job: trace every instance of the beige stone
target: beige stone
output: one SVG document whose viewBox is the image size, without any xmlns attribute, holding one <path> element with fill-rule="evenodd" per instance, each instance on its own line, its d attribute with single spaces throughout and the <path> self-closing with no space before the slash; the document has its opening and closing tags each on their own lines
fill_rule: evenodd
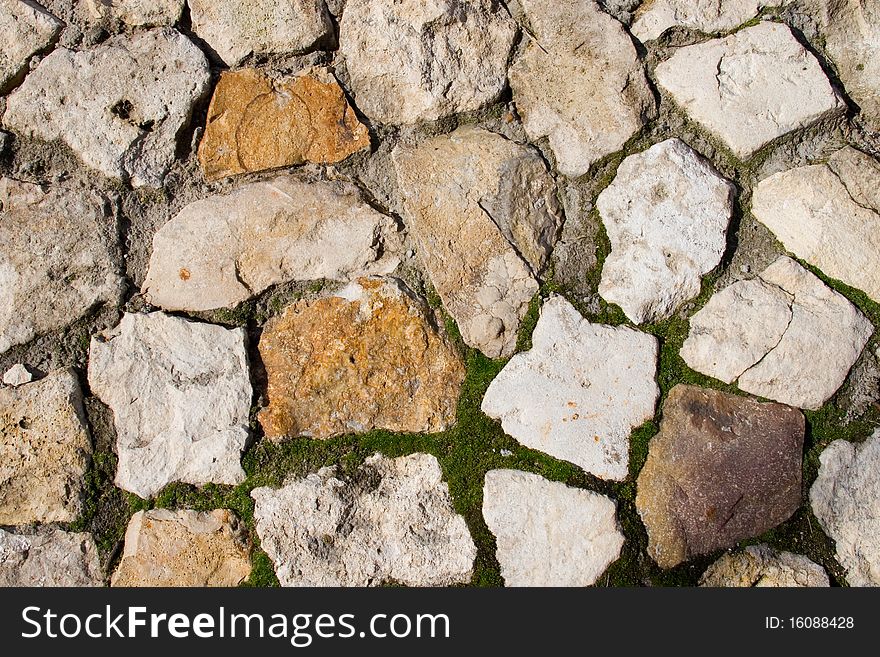
<svg viewBox="0 0 880 657">
<path fill-rule="evenodd" d="M 47 48 L 55 41 L 63 26 L 62 22 L 34 3 L 21 0 L 0 0 L 0 41 L 3 45 L 0 49 L 0 92 L 4 91 L 24 74 L 28 62 L 33 55 Z"/>
<path fill-rule="evenodd" d="M 802 555 L 777 551 L 767 545 L 748 546 L 742 553 L 723 555 L 706 570 L 700 580 L 700 586 L 707 587 L 829 587 L 829 580 L 827 574 L 821 566 Z"/>
</svg>

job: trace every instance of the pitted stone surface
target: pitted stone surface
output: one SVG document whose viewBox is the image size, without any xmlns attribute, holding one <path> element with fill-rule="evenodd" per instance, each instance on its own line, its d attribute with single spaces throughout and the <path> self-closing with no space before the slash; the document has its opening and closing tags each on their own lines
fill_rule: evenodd
<svg viewBox="0 0 880 657">
<path fill-rule="evenodd" d="M 725 554 L 709 567 L 700 579 L 700 586 L 707 587 L 826 587 L 830 585 L 828 576 L 822 567 L 804 556 L 787 552 L 779 552 L 766 545 L 748 546 L 739 554 Z"/>
<path fill-rule="evenodd" d="M 71 533 L 56 529 L 43 529 L 29 534 L 17 534 L 0 529 L 0 587 L 90 587 L 103 586 L 103 576 L 100 566 L 97 547 L 92 536 L 86 533 Z"/>
<path fill-rule="evenodd" d="M 62 22 L 36 3 L 22 0 L 0 0 L 0 41 L 3 45 L 0 55 L 0 92 L 5 92 L 25 70 L 29 61 L 35 54 L 48 48 L 55 42 L 63 26 Z"/>
</svg>

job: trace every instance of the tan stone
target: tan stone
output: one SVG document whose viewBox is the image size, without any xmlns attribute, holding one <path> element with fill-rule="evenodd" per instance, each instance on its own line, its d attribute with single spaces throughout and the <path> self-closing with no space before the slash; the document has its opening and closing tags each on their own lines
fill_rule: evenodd
<svg viewBox="0 0 880 657">
<path fill-rule="evenodd" d="M 444 335 L 433 326 L 427 310 L 398 280 L 360 279 L 335 294 L 315 300 L 295 302 L 265 326 L 258 348 L 267 372 L 269 405 L 258 415 L 266 435 L 271 439 L 300 435 L 322 438 L 379 428 L 402 432 L 441 432 L 453 423 L 464 370 L 462 361 Z"/>
<path fill-rule="evenodd" d="M 337 81 L 326 68 L 312 68 L 294 77 L 275 80 L 260 70 L 248 69 L 223 73 L 216 87 L 209 109 L 204 137 L 199 148 L 199 157 L 206 177 L 210 180 L 243 173 L 297 165 L 307 162 L 326 164 L 337 162 L 362 149 L 370 147 L 368 127 L 360 123 Z"/>
</svg>

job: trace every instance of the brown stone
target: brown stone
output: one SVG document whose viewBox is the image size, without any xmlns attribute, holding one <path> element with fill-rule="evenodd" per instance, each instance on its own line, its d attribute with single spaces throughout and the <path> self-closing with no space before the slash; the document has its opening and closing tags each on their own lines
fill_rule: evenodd
<svg viewBox="0 0 880 657">
<path fill-rule="evenodd" d="M 446 430 L 454 421 L 464 369 L 460 356 L 442 333 L 433 324 L 427 310 L 400 282 L 392 279 L 363 278 L 334 294 L 316 300 L 295 302 L 266 324 L 258 347 L 268 375 L 268 406 L 258 415 L 266 435 L 271 439 L 301 435 L 322 438 L 379 428 L 399 432 L 436 432 Z"/>
<path fill-rule="evenodd" d="M 650 442 L 648 459 L 638 478 L 636 505 L 649 534 L 648 552 L 661 567 L 670 568 L 694 556 L 733 546 L 741 540 L 759 535 L 785 521 L 797 510 L 801 502 L 802 451 L 805 423 L 802 413 L 795 408 L 775 403 L 762 403 L 751 399 L 713 390 L 678 384 L 671 390 L 663 408 L 663 418 L 659 432 Z"/>
<path fill-rule="evenodd" d="M 356 152 L 371 146 L 368 128 L 359 122 L 342 89 L 328 69 L 314 67 L 291 78 L 273 79 L 264 72 L 254 69 L 225 72 L 221 75 L 209 107 L 205 133 L 199 148 L 199 158 L 206 178 L 210 180 L 243 173 L 297 165 L 307 162 L 327 164 L 341 161 Z"/>
</svg>

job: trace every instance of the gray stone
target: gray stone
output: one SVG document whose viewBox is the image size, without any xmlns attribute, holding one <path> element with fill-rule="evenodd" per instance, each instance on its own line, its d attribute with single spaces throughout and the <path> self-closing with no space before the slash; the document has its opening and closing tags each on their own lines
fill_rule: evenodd
<svg viewBox="0 0 880 657">
<path fill-rule="evenodd" d="M 16 534 L 0 529 L 0 587 L 95 587 L 103 585 L 103 577 L 100 566 L 97 548 L 90 533 L 71 533 L 55 529 L 44 529 L 32 534 Z"/>
<path fill-rule="evenodd" d="M 140 27 L 172 26 L 180 19 L 186 0 L 85 0 L 91 17 L 96 20 L 108 18 L 115 18 L 130 26 Z"/>
<path fill-rule="evenodd" d="M 0 0 L 0 41 L 3 45 L 0 55 L 0 92 L 4 92 L 19 79 L 20 75 L 25 73 L 30 58 L 54 44 L 63 27 L 63 23 L 40 6 L 33 2 L 22 0 Z"/>
<path fill-rule="evenodd" d="M 708 33 L 716 33 L 732 30 L 758 15 L 760 10 L 769 6 L 779 7 L 789 4 L 792 0 L 648 0 L 641 4 L 635 15 L 631 30 L 634 36 L 643 41 L 655 40 L 668 29 L 674 26 L 686 27 Z"/>
<path fill-rule="evenodd" d="M 700 580 L 700 586 L 707 587 L 826 587 L 830 586 L 828 575 L 822 567 L 804 556 L 787 552 L 779 552 L 766 545 L 748 546 L 740 553 L 723 555 L 705 571 Z"/>
</svg>

